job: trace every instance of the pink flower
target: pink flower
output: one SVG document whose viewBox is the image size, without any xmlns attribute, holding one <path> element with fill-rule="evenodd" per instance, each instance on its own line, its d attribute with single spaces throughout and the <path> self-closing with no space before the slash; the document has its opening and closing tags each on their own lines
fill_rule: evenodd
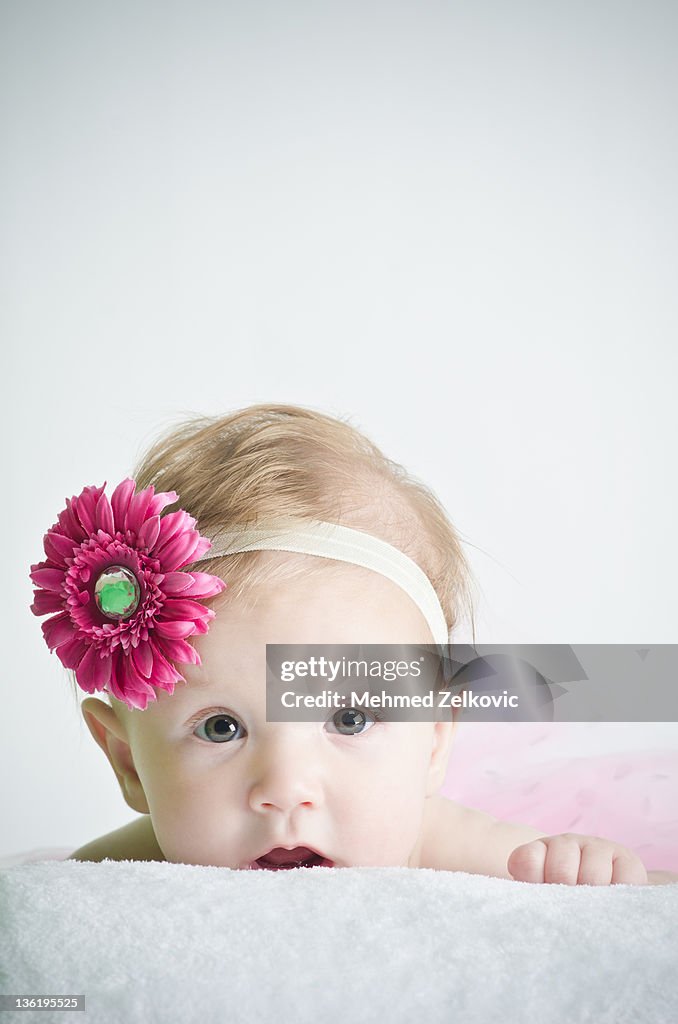
<svg viewBox="0 0 678 1024">
<path fill-rule="evenodd" d="M 206 633 L 216 613 L 198 602 L 222 592 L 227 585 L 218 577 L 206 573 L 181 571 L 181 567 L 200 559 L 213 545 L 194 528 L 196 520 L 181 509 L 161 516 L 162 508 L 179 500 L 175 492 L 154 493 L 153 485 L 135 494 L 135 480 L 127 478 L 116 487 L 109 502 L 103 487 L 86 487 L 79 496 L 66 499 L 66 507 L 43 539 L 46 560 L 31 566 L 30 579 L 37 585 L 31 610 L 35 614 L 57 613 L 41 624 L 49 650 L 55 650 L 64 667 L 75 670 L 78 685 L 88 693 L 106 690 L 131 708 L 146 709 L 149 700 L 157 700 L 156 686 L 173 694 L 176 682 L 184 680 L 173 662 L 202 664 L 196 649 L 186 642 L 190 635 Z"/>
</svg>

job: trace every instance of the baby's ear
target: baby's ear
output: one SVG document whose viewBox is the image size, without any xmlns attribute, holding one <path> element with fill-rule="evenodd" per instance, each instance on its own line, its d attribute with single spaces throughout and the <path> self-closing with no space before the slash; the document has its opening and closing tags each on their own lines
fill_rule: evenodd
<svg viewBox="0 0 678 1024">
<path fill-rule="evenodd" d="M 150 813 L 141 782 L 136 771 L 124 723 L 118 717 L 114 709 L 99 699 L 87 698 L 81 702 L 81 710 L 88 728 L 94 739 L 104 752 L 114 771 L 126 803 L 134 810 L 140 813 Z"/>
<path fill-rule="evenodd" d="M 426 796 L 436 795 L 446 778 L 449 757 L 452 743 L 458 724 L 456 720 L 434 723 L 433 744 L 429 769 Z"/>
</svg>

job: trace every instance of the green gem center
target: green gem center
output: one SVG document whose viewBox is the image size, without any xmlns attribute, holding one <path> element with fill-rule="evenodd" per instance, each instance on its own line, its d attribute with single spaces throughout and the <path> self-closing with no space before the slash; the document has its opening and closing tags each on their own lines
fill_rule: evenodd
<svg viewBox="0 0 678 1024">
<path fill-rule="evenodd" d="M 133 586 L 127 581 L 120 580 L 116 582 L 104 584 L 100 592 L 100 604 L 103 611 L 107 613 L 119 614 L 123 614 L 130 609 L 136 600 L 136 596 Z"/>
<path fill-rule="evenodd" d="M 95 588 L 95 600 L 102 613 L 110 617 L 119 619 L 130 616 L 139 604 L 140 594 L 139 584 L 134 574 L 122 566 L 111 566 L 108 570 L 104 571 L 98 579 Z"/>
</svg>

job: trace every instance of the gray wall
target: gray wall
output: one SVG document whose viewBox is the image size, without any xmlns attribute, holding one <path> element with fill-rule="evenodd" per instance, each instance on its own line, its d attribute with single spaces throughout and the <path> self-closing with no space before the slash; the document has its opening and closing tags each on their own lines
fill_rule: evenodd
<svg viewBox="0 0 678 1024">
<path fill-rule="evenodd" d="M 215 413 L 258 401 L 296 402 L 350 417 L 392 456 L 434 487 L 464 535 L 482 591 L 479 638 L 486 642 L 675 643 L 676 426 L 676 5 L 664 3 L 390 3 L 44 2 L 17 0 L 2 4 L 2 212 L 3 458 L 4 660 L 0 754 L 2 854 L 36 846 L 75 846 L 130 819 L 112 773 L 79 717 L 59 661 L 47 651 L 31 605 L 30 564 L 42 559 L 42 537 L 69 496 L 87 484 L 118 483 L 157 431 L 188 411 Z M 604 726 L 587 750 L 676 746 L 678 725 Z"/>
</svg>

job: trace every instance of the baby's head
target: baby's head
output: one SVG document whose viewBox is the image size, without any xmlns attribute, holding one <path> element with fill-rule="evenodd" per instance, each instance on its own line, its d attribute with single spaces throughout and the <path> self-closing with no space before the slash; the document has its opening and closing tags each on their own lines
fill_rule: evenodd
<svg viewBox="0 0 678 1024">
<path fill-rule="evenodd" d="M 266 722 L 266 644 L 434 644 L 429 622 L 408 592 L 381 573 L 351 562 L 278 550 L 256 550 L 203 559 L 194 568 L 221 578 L 228 587 L 204 603 L 216 613 L 207 632 L 189 637 L 202 663 L 177 665 L 184 678 L 171 694 L 160 688 L 144 710 L 130 708 L 108 693 L 110 704 L 92 696 L 81 703 L 85 721 L 110 761 L 129 807 L 149 815 L 161 850 L 168 861 L 244 868 L 275 847 L 308 847 L 336 866 L 417 865 L 426 804 L 443 783 L 455 722 L 374 722 L 369 713 L 350 724 L 342 712 L 329 711 L 325 722 Z M 178 492 L 178 504 L 195 518 L 201 535 L 212 539 L 226 531 L 263 524 L 320 521 L 352 527 L 389 543 L 413 560 L 432 582 L 450 632 L 465 610 L 472 615 L 471 576 L 453 526 L 434 494 L 347 423 L 305 408 L 260 404 L 221 418 L 191 418 L 155 444 L 135 471 L 136 487 Z"/>
</svg>

